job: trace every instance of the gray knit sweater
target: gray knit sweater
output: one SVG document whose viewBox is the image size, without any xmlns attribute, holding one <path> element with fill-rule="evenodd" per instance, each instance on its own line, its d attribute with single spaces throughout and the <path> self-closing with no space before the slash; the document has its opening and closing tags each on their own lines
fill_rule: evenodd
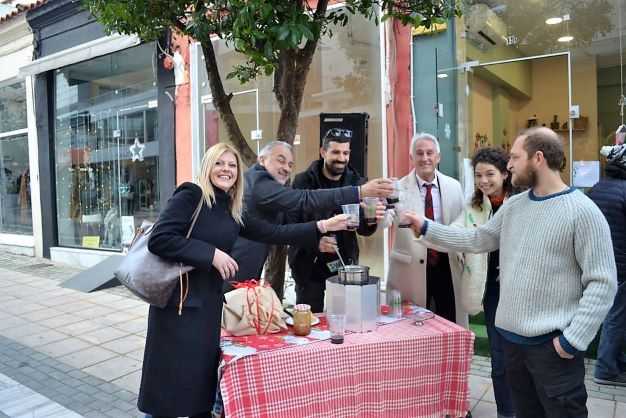
<svg viewBox="0 0 626 418">
<path fill-rule="evenodd" d="M 585 351 L 592 340 L 611 306 L 617 289 L 616 269 L 609 228 L 605 219 L 598 207 L 580 191 L 569 189 L 563 192 L 544 197 L 537 197 L 528 191 L 510 198 L 489 222 L 479 228 L 471 230 L 428 222 L 423 241 L 454 251 L 481 253 L 500 249 L 500 300 L 496 315 L 496 327 L 524 337 L 534 337 L 560 331 L 569 343 L 578 350 Z"/>
</svg>

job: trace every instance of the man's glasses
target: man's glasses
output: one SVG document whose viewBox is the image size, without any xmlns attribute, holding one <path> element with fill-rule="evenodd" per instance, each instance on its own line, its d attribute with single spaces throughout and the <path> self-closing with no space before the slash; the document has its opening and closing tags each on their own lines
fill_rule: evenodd
<svg viewBox="0 0 626 418">
<path fill-rule="evenodd" d="M 326 133 L 324 137 L 325 138 L 333 137 L 336 138 L 341 137 L 348 138 L 352 138 L 353 135 L 353 131 L 349 129 L 337 128 L 330 128 Z"/>
</svg>

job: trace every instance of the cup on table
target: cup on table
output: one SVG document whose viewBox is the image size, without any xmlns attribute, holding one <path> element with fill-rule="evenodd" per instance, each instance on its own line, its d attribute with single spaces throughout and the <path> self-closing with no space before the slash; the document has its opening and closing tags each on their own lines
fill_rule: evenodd
<svg viewBox="0 0 626 418">
<path fill-rule="evenodd" d="M 360 206 L 357 202 L 357 204 L 353 204 L 341 205 L 343 213 L 349 215 L 347 222 L 347 230 L 352 231 L 356 230 L 359 225 L 359 216 Z"/>
<path fill-rule="evenodd" d="M 364 210 L 364 215 L 365 220 L 368 225 L 372 225 L 376 224 L 376 211 L 379 200 L 375 197 L 364 197 L 363 202 L 365 207 Z"/>
<path fill-rule="evenodd" d="M 346 318 L 346 314 L 328 314 L 327 319 L 331 336 L 331 343 L 336 344 L 341 344 L 344 342 L 344 338 Z"/>
</svg>

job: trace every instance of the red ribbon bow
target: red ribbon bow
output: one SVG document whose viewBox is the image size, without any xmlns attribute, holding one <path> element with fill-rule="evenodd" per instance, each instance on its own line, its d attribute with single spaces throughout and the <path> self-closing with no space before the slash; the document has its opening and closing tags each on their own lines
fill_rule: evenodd
<svg viewBox="0 0 626 418">
<path fill-rule="evenodd" d="M 247 289 L 246 299 L 247 299 L 248 310 L 250 314 L 249 318 L 254 316 L 252 315 L 256 304 L 256 318 L 251 321 L 250 325 L 256 329 L 258 335 L 265 335 L 270 327 L 274 313 L 274 306 L 275 308 L 274 298 L 272 298 L 272 303 L 265 329 L 261 332 L 261 313 L 259 295 L 256 291 L 257 288 L 262 287 L 269 287 L 269 284 L 265 283 L 263 285 L 255 279 L 234 283 L 233 286 L 238 289 L 243 288 Z"/>
</svg>

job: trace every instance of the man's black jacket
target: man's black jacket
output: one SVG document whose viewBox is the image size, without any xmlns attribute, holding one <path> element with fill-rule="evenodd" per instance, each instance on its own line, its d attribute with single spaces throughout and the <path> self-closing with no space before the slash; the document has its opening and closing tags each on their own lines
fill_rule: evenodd
<svg viewBox="0 0 626 418">
<path fill-rule="evenodd" d="M 297 190 L 283 185 L 276 181 L 264 167 L 257 163 L 246 171 L 244 177 L 245 181 L 244 196 L 244 210 L 247 216 L 256 217 L 271 223 L 280 224 L 286 223 L 288 213 L 297 215 L 289 215 L 289 218 L 297 218 L 300 212 L 325 212 L 336 213 L 342 204 L 355 203 L 360 202 L 357 187 L 345 187 L 328 190 Z M 235 243 L 231 255 L 239 265 L 239 269 L 236 280 L 259 279 L 269 251 L 269 245 L 239 237 Z"/>
<path fill-rule="evenodd" d="M 294 278 L 297 282 L 309 280 L 323 280 L 335 274 L 326 267 L 327 263 L 337 259 L 336 254 L 320 253 L 318 247 L 297 246 L 293 245 L 289 249 L 288 256 L 289 262 Z M 323 179 L 322 168 L 324 163 L 321 159 L 313 162 L 307 170 L 296 175 L 293 185 L 294 189 L 321 189 L 327 181 Z M 355 231 L 342 231 L 333 233 L 336 237 L 342 257 L 346 263 L 358 264 L 359 250 Z M 293 219 L 294 222 L 306 222 L 314 220 L 325 219 L 342 212 L 340 206 L 323 210 L 303 210 L 298 217 Z M 366 180 L 349 166 L 338 182 L 339 187 L 362 185 Z M 356 232 L 364 236 L 372 235 L 376 230 L 376 225 L 367 226 L 361 215 L 361 222 Z M 340 189 L 325 189 L 329 190 L 342 190 Z M 289 215 L 291 220 L 291 212 Z"/>
</svg>

